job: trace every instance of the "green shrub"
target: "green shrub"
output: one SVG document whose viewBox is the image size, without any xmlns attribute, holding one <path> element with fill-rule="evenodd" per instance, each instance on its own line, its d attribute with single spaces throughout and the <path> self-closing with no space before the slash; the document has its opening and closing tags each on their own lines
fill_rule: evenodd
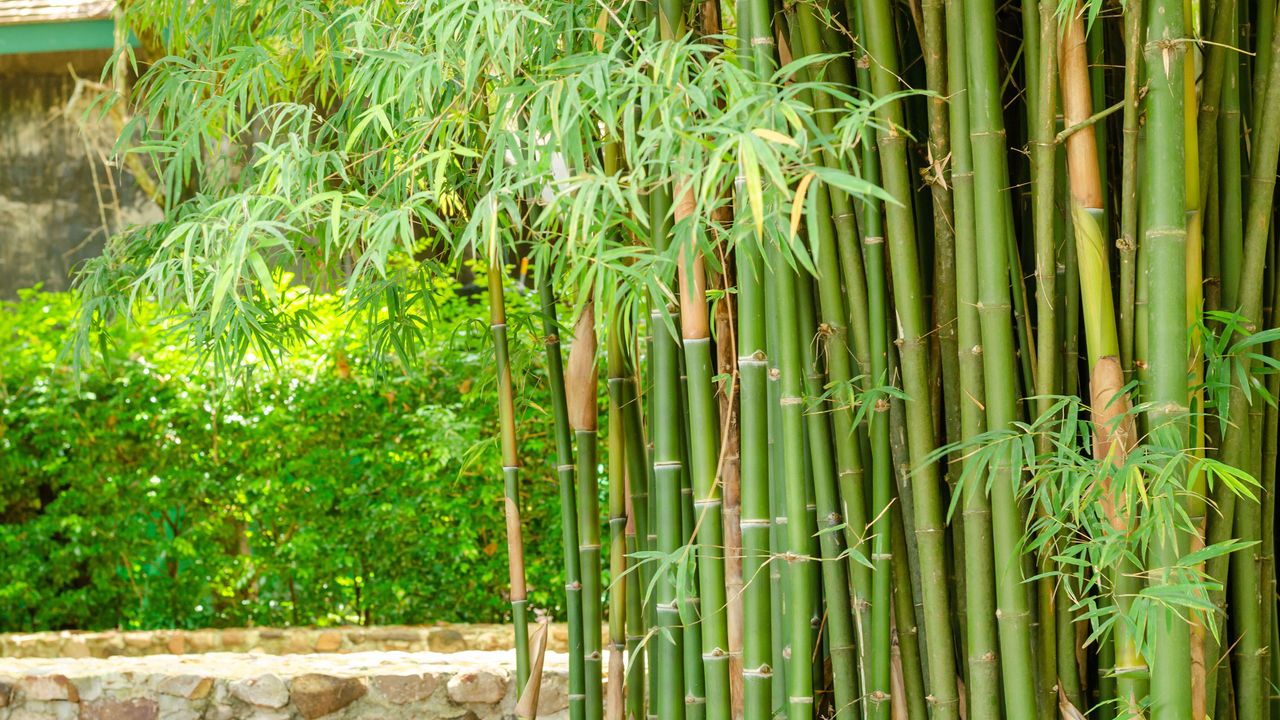
<svg viewBox="0 0 1280 720">
<path fill-rule="evenodd" d="M 502 620 L 509 609 L 501 481 L 491 470 L 499 466 L 490 346 L 483 302 L 475 304 L 445 288 L 438 291 L 439 307 L 412 368 L 374 357 L 361 328 L 347 328 L 333 297 L 306 297 L 318 316 L 311 341 L 290 350 L 274 369 L 260 363 L 230 384 L 215 376 L 210 365 L 192 362 L 183 333 L 144 322 L 118 331 L 93 366 L 78 375 L 59 360 L 66 328 L 77 308 L 74 295 L 29 291 L 0 310 L 0 630 L 176 627 Z M 539 346 L 528 303 L 513 291 L 509 300 L 520 369 L 527 559 L 531 602 L 558 615 L 559 512 L 547 427 Z"/>
</svg>

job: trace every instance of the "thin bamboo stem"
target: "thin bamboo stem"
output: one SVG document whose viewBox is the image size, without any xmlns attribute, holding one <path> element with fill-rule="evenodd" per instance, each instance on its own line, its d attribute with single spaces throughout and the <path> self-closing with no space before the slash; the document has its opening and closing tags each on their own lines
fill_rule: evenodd
<svg viewBox="0 0 1280 720">
<path fill-rule="evenodd" d="M 512 381 L 508 345 L 503 283 L 505 277 L 496 255 L 488 270 L 488 291 L 490 310 L 490 327 L 494 343 L 496 368 L 498 377 L 500 444 L 502 449 L 506 530 L 508 551 L 509 583 L 517 665 L 517 688 L 525 688 L 529 673 L 529 645 L 524 557 L 519 498 L 519 470 Z"/>
<path fill-rule="evenodd" d="M 567 405 L 563 360 L 561 355 L 555 295 L 549 276 L 539 283 L 539 292 L 547 361 L 547 370 L 553 415 L 556 446 L 556 469 L 559 491 L 562 532 L 562 548 L 565 577 L 565 589 L 569 642 L 569 705 L 571 720 L 582 720 L 585 716 L 585 677 L 583 673 L 582 635 L 581 574 L 578 550 L 578 535 L 574 465 Z"/>
</svg>

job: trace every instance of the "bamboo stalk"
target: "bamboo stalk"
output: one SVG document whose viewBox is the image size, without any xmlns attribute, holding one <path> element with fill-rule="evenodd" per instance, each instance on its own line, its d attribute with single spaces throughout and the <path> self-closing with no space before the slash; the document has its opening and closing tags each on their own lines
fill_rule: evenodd
<svg viewBox="0 0 1280 720">
<path fill-rule="evenodd" d="M 821 562 L 820 566 L 827 638 L 827 652 L 832 669 L 833 718 L 853 718 L 857 712 L 856 648 L 854 642 L 853 617 L 849 589 L 849 574 L 846 558 L 847 551 L 841 526 L 844 521 L 837 490 L 837 474 L 832 429 L 822 398 L 827 378 L 809 341 L 802 344 L 805 375 L 806 435 L 808 442 Z M 799 328 L 817 328 L 813 307 L 812 280 L 799 275 Z M 836 263 L 833 254 L 826 254 L 827 262 Z M 839 296 L 839 285 L 835 283 L 835 294 Z M 833 354 L 828 350 L 826 356 L 829 362 Z M 851 437 L 841 444 L 852 444 Z M 819 217 L 822 211 L 822 204 L 819 200 Z"/>
<path fill-rule="evenodd" d="M 655 506 L 656 548 L 672 563 L 677 561 L 689 537 L 682 527 L 682 477 L 685 473 L 683 446 L 679 347 L 674 331 L 666 325 L 663 309 L 667 299 L 656 289 L 650 299 L 650 331 L 653 337 L 654 404 L 650 418 L 663 418 L 652 425 Z M 657 626 L 659 630 L 657 656 L 651 666 L 657 674 L 655 697 L 658 720 L 682 720 L 686 715 L 686 676 L 693 668 L 686 668 L 687 640 L 680 610 L 682 588 L 677 590 L 674 566 L 669 566 L 659 579 L 656 597 Z M 653 248 L 660 253 L 665 253 L 671 241 L 670 232 L 671 189 L 665 188 L 651 195 L 650 217 Z M 683 36 L 685 32 L 685 3 L 681 0 L 654 0 L 659 38 L 669 41 Z"/>
<path fill-rule="evenodd" d="M 1117 243 L 1120 261 L 1119 285 L 1119 323 L 1118 336 L 1121 364 L 1127 378 L 1132 374 L 1134 351 L 1137 268 L 1136 256 L 1138 245 L 1138 196 L 1139 94 L 1143 31 L 1143 0 L 1129 0 L 1123 14 L 1125 34 L 1125 82 L 1121 166 L 1121 213 L 1120 238 Z"/>
<path fill-rule="evenodd" d="M 1280 147 L 1280 120 L 1275 113 L 1261 113 L 1253 148 L 1245 221 L 1244 247 L 1237 300 L 1240 314 L 1248 329 L 1255 329 L 1262 320 L 1265 257 L 1270 231 L 1278 151 Z M 1264 634 L 1257 600 L 1258 584 L 1256 563 L 1250 563 L 1232 576 L 1232 594 L 1240 613 L 1237 691 L 1237 706 L 1241 718 L 1260 717 L 1266 708 L 1265 673 L 1260 653 L 1269 636 Z M 1223 460 L 1236 467 L 1248 468 L 1254 465 L 1253 457 L 1259 450 L 1255 442 L 1248 400 L 1238 382 L 1234 382 L 1230 393 L 1229 418 L 1222 453 Z M 1251 502 L 1237 503 L 1237 536 L 1245 541 L 1261 539 L 1260 509 Z M 1264 103 L 1280 103 L 1280 54 L 1275 46 L 1280 43 L 1280 33 L 1273 33 L 1269 58 L 1271 65 L 1262 75 L 1268 79 Z M 1232 558 L 1233 569 L 1243 559 Z M 1243 656 L 1251 649 L 1254 655 Z"/>
<path fill-rule="evenodd" d="M 795 272 L 783 262 L 778 249 L 770 248 L 770 264 L 772 271 L 766 278 L 771 286 L 772 312 L 777 318 L 777 367 L 781 393 L 778 399 L 782 444 L 781 450 L 786 523 L 784 563 L 786 635 L 790 656 L 786 664 L 786 714 L 789 720 L 802 720 L 812 716 L 815 704 L 812 659 L 815 643 L 809 608 L 814 606 L 811 551 L 810 543 L 814 533 L 809 526 L 808 498 L 804 432 L 803 389 L 803 367 L 796 302 L 798 293 Z"/>
<path fill-rule="evenodd" d="M 684 552 L 687 536 L 682 529 L 682 478 L 684 467 L 681 428 L 680 377 L 678 344 L 662 310 L 666 300 L 663 294 L 655 291 L 650 299 L 651 362 L 653 381 L 651 424 L 654 508 L 651 517 L 655 530 L 655 550 L 665 556 L 667 565 L 660 571 L 656 583 L 655 603 L 657 636 L 653 639 L 657 654 L 649 663 L 656 677 L 651 701 L 655 704 L 658 720 L 683 720 L 686 711 L 685 630 L 681 616 L 674 564 Z M 651 229 L 655 250 L 665 252 L 670 240 L 668 213 L 670 198 L 665 192 L 652 194 Z"/>
<path fill-rule="evenodd" d="M 736 251 L 738 294 L 737 337 L 739 353 L 737 363 L 741 391 L 740 404 L 741 530 L 742 535 L 744 720 L 762 720 L 773 717 L 774 699 L 773 592 L 776 587 L 771 581 L 771 534 L 768 399 L 768 361 L 766 347 L 764 277 L 759 243 L 757 238 L 738 244 Z M 767 0 L 739 0 L 737 9 L 740 54 L 759 77 L 768 73 L 772 63 L 773 36 L 769 29 L 769 9 Z M 744 178 L 738 178 L 735 198 L 745 197 Z"/>
<path fill-rule="evenodd" d="M 1186 50 L 1183 11 L 1181 0 L 1153 0 L 1147 21 L 1146 64 L 1150 87 L 1146 100 L 1148 139 L 1145 167 L 1148 177 L 1164 179 L 1159 189 L 1143 194 L 1144 225 L 1143 252 L 1148 257 L 1148 379 L 1152 408 L 1147 414 L 1152 441 L 1164 452 L 1181 453 L 1188 444 L 1187 416 L 1189 399 L 1186 377 L 1187 338 L 1186 313 L 1187 222 L 1185 212 L 1183 54 Z M 1155 609 L 1151 618 L 1153 636 L 1151 703 L 1153 720 L 1184 718 L 1191 716 L 1190 636 L 1188 623 L 1169 608 Z M 1149 563 L 1155 573 L 1152 584 L 1172 583 L 1173 567 L 1187 548 L 1187 537 L 1172 527 L 1165 527 L 1157 535 Z M 1180 455 L 1169 458 L 1177 475 L 1185 473 Z M 1167 501 L 1186 505 L 1170 491 Z"/>
<path fill-rule="evenodd" d="M 622 405 L 621 381 L 625 374 L 625 364 L 619 339 L 622 331 L 616 314 L 611 318 L 607 339 L 608 399 L 608 501 L 609 553 L 608 624 L 609 631 L 608 674 L 610 681 L 606 687 L 605 716 L 608 720 L 623 720 L 627 715 L 627 690 L 635 687 L 628 683 L 625 663 L 627 648 L 627 625 L 629 621 L 628 602 L 634 574 L 627 572 L 628 489 L 626 479 L 627 455 Z M 639 619 L 638 607 L 635 620 Z"/>
<path fill-rule="evenodd" d="M 1036 416 L 1042 420 L 1051 410 L 1055 398 L 1061 391 L 1061 373 L 1059 369 L 1057 305 L 1056 237 L 1054 233 L 1054 193 L 1056 144 L 1054 134 L 1057 99 L 1057 43 L 1059 36 L 1055 2 L 1045 0 L 1035 4 L 1039 17 L 1039 56 L 1037 66 L 1036 96 L 1030 103 L 1030 138 L 1032 169 L 1032 209 L 1036 275 L 1036 396 Z M 1040 705 L 1040 717 L 1051 718 L 1056 712 L 1060 683 L 1059 670 L 1064 664 L 1059 656 L 1057 592 L 1054 561 L 1042 552 L 1038 557 L 1038 573 L 1044 575 L 1037 583 Z M 1038 453 L 1048 453 L 1051 446 L 1046 436 L 1038 439 Z"/>
<path fill-rule="evenodd" d="M 927 717 L 927 701 L 919 648 L 918 629 L 914 609 L 912 581 L 908 563 L 899 561 L 907 556 L 907 544 L 902 512 L 890 513 L 891 554 L 900 560 L 892 563 L 893 583 L 893 611 L 895 642 L 900 662 L 902 679 L 902 691 L 894 695 L 896 703 L 906 709 L 907 718 Z"/>
<path fill-rule="evenodd" d="M 1217 154 L 1218 173 L 1215 194 L 1219 204 L 1217 242 L 1219 247 L 1220 285 L 1220 308 L 1231 310 L 1238 308 L 1241 266 L 1243 259 L 1243 206 L 1241 184 L 1240 64 L 1237 54 L 1229 53 L 1224 61 L 1221 117 L 1218 122 L 1218 133 L 1221 146 Z M 1207 541 L 1211 544 L 1220 543 L 1232 537 L 1237 503 L 1234 494 L 1228 488 L 1215 488 L 1212 499 L 1218 511 L 1208 518 Z M 1207 636 L 1204 653 L 1206 670 L 1205 690 L 1206 698 L 1216 698 L 1216 686 L 1225 628 Z M 1206 573 L 1219 581 L 1227 577 L 1230 557 L 1216 557 L 1207 562 Z M 1225 590 L 1215 590 L 1210 593 L 1210 602 L 1223 609 L 1215 620 L 1221 629 L 1225 622 Z M 1239 42 L 1235 16 L 1231 16 L 1227 40 L 1231 43 Z"/>
<path fill-rule="evenodd" d="M 598 422 L 596 341 L 594 303 L 589 300 L 583 307 L 575 324 L 566 373 L 569 422 L 574 431 L 577 448 L 577 497 L 579 552 L 582 581 L 583 652 L 585 711 L 588 720 L 598 720 L 603 712 L 602 657 L 601 638 L 602 610 L 600 522 L 596 463 Z"/>
<path fill-rule="evenodd" d="M 950 0 L 947 11 L 952 149 L 952 179 L 956 226 L 958 358 L 962 393 L 961 416 L 961 439 L 970 440 L 985 431 L 984 386 L 978 304 L 977 256 L 974 211 L 974 185 L 969 128 L 969 99 L 966 62 L 967 46 L 963 0 Z M 989 500 L 983 486 L 969 481 L 961 486 L 964 541 L 967 551 L 964 567 L 966 580 L 967 682 L 968 720 L 993 720 L 1000 717 L 999 706 L 986 700 L 1000 694 L 997 658 L 997 632 L 995 624 L 994 573 Z"/>
<path fill-rule="evenodd" d="M 861 654 L 867 717 L 873 720 L 886 720 L 890 715 L 893 693 L 891 669 L 892 560 L 890 514 L 902 510 L 892 507 L 893 488 L 892 465 L 889 431 L 889 404 L 887 396 L 874 398 L 869 416 L 870 482 L 871 487 L 870 524 L 865 529 L 871 545 L 869 556 L 873 566 L 869 611 L 862 629 L 864 640 Z M 862 209 L 862 252 L 867 273 L 869 316 L 869 385 L 874 388 L 885 387 L 891 383 L 888 367 L 888 348 L 889 342 L 887 273 L 881 204 L 873 197 L 866 197 Z M 873 137 L 864 137 L 862 148 L 863 172 L 870 181 L 878 183 L 880 179 L 878 155 Z M 869 94 L 869 72 L 859 63 L 859 85 Z M 855 14 L 861 35 L 862 24 L 861 12 Z M 870 136 L 873 131 L 867 128 L 863 134 Z"/>
<path fill-rule="evenodd" d="M 626 366 L 617 382 L 611 377 L 609 382 L 611 399 L 616 392 L 623 425 L 627 486 L 627 552 L 629 556 L 649 549 L 648 534 L 648 478 L 646 450 L 639 414 L 639 401 L 636 396 L 635 381 L 631 370 Z M 648 643 L 647 628 L 651 625 L 653 604 L 649 598 L 651 572 L 649 563 L 638 562 L 627 575 L 626 598 L 627 663 L 626 672 L 628 720 L 644 720 L 648 715 L 647 691 L 653 672 L 646 672 L 646 665 L 654 646 Z M 618 361 L 625 362 L 625 356 Z"/>
<path fill-rule="evenodd" d="M 863 463 L 860 440 L 855 431 L 853 412 L 854 365 L 850 350 L 848 317 L 843 288 L 852 283 L 860 286 L 860 307 L 851 310 L 854 317 L 866 317 L 866 291 L 861 274 L 861 260 L 853 270 L 860 276 L 842 283 L 841 264 L 836 247 L 856 247 L 857 239 L 852 230 L 852 210 L 845 195 L 833 189 L 829 197 L 818 191 L 812 200 L 817 211 L 807 224 L 811 242 L 816 251 L 820 325 L 813 325 L 818 331 L 817 343 L 826 362 L 825 373 L 810 360 L 805 361 L 811 383 L 805 390 L 810 399 L 809 441 L 834 444 L 838 484 L 828 490 L 818 464 L 821 451 L 813 448 L 817 507 L 822 525 L 846 529 L 839 538 L 820 536 L 823 562 L 822 568 L 828 595 L 828 632 L 831 638 L 830 654 L 833 665 L 836 715 L 843 718 L 853 713 L 858 686 L 855 639 L 850 621 L 865 626 L 869 621 L 867 600 L 872 587 L 869 569 L 858 564 L 846 565 L 843 558 L 848 543 L 861 540 L 860 529 L 866 527 Z M 818 23 L 811 9 L 802 5 L 795 12 L 806 53 L 819 47 Z M 823 221 L 824 217 L 847 217 L 846 239 L 833 232 L 832 224 Z M 828 383 L 837 390 L 829 402 L 811 403 L 825 394 Z M 852 599 L 840 589 L 850 584 L 839 577 L 852 577 Z M 839 166 L 834 155 L 822 159 L 830 166 Z M 830 416 L 830 431 L 821 430 Z M 846 617 L 851 608 L 859 618 Z M 811 327 L 802 319 L 802 328 Z"/>
<path fill-rule="evenodd" d="M 922 588 L 924 597 L 927 670 L 934 719 L 940 720 L 958 717 L 958 698 L 955 680 L 955 662 L 950 629 L 950 600 L 946 585 L 946 550 L 944 546 L 938 468 L 926 460 L 935 447 L 929 383 L 928 343 L 912 206 L 912 194 L 900 102 L 887 102 L 877 107 L 876 116 L 880 123 L 877 139 L 885 189 L 899 204 L 886 209 L 890 264 L 900 330 L 899 345 L 902 361 L 903 389 L 907 396 L 908 438 L 911 460 L 914 467 L 913 494 L 916 539 L 919 549 Z M 882 98 L 898 89 L 898 54 L 893 42 L 893 24 L 888 0 L 870 0 L 861 4 L 867 33 L 866 45 L 871 57 L 872 90 Z"/>
<path fill-rule="evenodd" d="M 1018 419 L 1018 402 L 1006 378 L 1015 377 L 1015 342 L 1009 320 L 1011 307 L 1008 280 L 1011 260 L 1006 239 L 1005 145 L 996 74 L 995 8 L 989 0 L 967 0 L 966 9 L 971 126 L 975 196 L 975 221 L 984 231 L 977 244 L 979 289 L 978 308 L 983 348 L 987 423 L 990 430 L 1004 430 Z M 1018 547 L 1023 521 L 1015 491 L 1023 471 L 1001 458 L 992 463 L 990 485 L 999 639 L 1005 702 L 1010 711 L 1026 717 L 1036 712 L 1035 667 L 1030 628 L 1031 608 L 1023 584 L 1023 574 Z"/>
<path fill-rule="evenodd" d="M 547 369 L 554 422 L 558 481 L 562 531 L 562 548 L 565 577 L 565 589 L 569 642 L 569 702 L 571 719 L 578 720 L 585 718 L 585 676 L 583 672 L 582 634 L 581 575 L 578 546 L 577 509 L 573 459 L 563 363 L 560 347 L 558 321 L 556 315 L 556 303 L 550 277 L 545 277 L 539 285 L 539 292 L 547 361 Z"/>
<path fill-rule="evenodd" d="M 503 286 L 504 274 L 495 254 L 488 268 L 488 291 L 490 310 L 490 328 L 494 343 L 496 368 L 498 379 L 500 442 L 502 448 L 509 583 L 517 665 L 517 688 L 524 688 L 529 676 L 529 642 L 523 546 L 519 498 L 519 471 L 514 409 L 514 395 L 511 376 Z"/>
<path fill-rule="evenodd" d="M 706 685 L 707 716 L 713 720 L 727 720 L 731 710 L 729 676 L 729 655 L 721 488 L 719 483 L 720 437 L 718 425 L 719 409 L 716 401 L 704 264 L 700 254 L 694 249 L 691 242 L 681 241 L 678 271 L 683 345 L 688 379 L 686 387 L 688 393 L 690 453 L 689 471 L 693 488 L 696 519 L 697 563 L 701 608 L 701 657 Z M 681 190 L 675 210 L 677 229 L 693 212 L 694 199 L 691 190 Z"/>
<path fill-rule="evenodd" d="M 946 181 L 945 163 L 951 152 L 947 102 L 948 72 L 944 4 L 942 0 L 921 0 L 920 5 L 921 37 L 927 89 L 935 94 L 926 99 L 928 119 L 928 166 L 924 171 L 924 179 L 928 186 L 932 200 L 934 259 L 934 324 L 942 375 L 942 402 L 945 436 L 949 441 L 958 438 L 960 430 L 959 402 L 960 392 L 956 331 L 955 262 L 955 228 L 952 189 Z"/>
</svg>

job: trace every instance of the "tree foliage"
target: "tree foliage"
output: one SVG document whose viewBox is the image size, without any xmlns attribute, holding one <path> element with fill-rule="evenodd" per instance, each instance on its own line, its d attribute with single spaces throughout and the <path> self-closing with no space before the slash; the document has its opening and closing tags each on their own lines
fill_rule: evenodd
<svg viewBox="0 0 1280 720">
<path fill-rule="evenodd" d="M 116 329 L 116 343 L 81 377 L 58 358 L 79 301 L 75 295 L 32 292 L 0 308 L 0 335 L 6 348 L 0 365 L 0 625 L 6 630 L 181 627 L 501 620 L 506 616 L 501 489 L 480 480 L 498 453 L 489 429 L 495 421 L 495 390 L 484 361 L 491 349 L 479 319 L 484 307 L 436 288 L 435 331 L 407 369 L 371 360 L 377 351 L 361 327 L 350 328 L 338 316 L 339 299 L 323 295 L 309 300 L 317 315 L 311 344 L 293 346 L 277 368 L 249 362 L 231 386 L 209 363 L 192 363 L 184 330 L 148 325 Z M 527 470 L 526 515 L 540 530 L 529 535 L 529 573 L 533 603 L 555 613 L 559 602 L 554 556 L 560 532 L 549 465 Z M 523 451 L 540 455 L 548 444 L 536 421 L 546 389 L 530 331 L 512 334 L 523 372 L 516 378 L 525 402 Z M 511 308 L 513 320 L 523 324 L 530 307 L 521 301 Z"/>
</svg>

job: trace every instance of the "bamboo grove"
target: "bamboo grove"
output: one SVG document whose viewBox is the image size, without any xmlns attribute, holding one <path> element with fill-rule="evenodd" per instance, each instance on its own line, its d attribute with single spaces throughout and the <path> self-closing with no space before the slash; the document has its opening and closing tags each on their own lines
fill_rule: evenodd
<svg viewBox="0 0 1280 720">
<path fill-rule="evenodd" d="M 406 358 L 428 315 L 430 282 L 469 262 L 486 268 L 504 463 L 491 476 L 504 484 L 520 717 L 536 715 L 543 640 L 525 598 L 522 536 L 521 468 L 553 466 L 560 488 L 571 718 L 786 719 L 1264 718 L 1280 716 L 1274 524 L 1280 347 L 1273 198 L 1280 141 L 1280 43 L 1274 0 L 1021 0 L 455 1 L 370 3 L 136 3 L 126 16 L 162 50 L 141 68 L 122 148 L 150 159 L 164 197 L 165 221 L 118 237 L 79 277 L 85 305 L 78 349 L 134 296 L 153 297 L 202 332 L 202 350 L 228 366 L 306 334 L 305 302 L 289 292 L 289 269 L 308 263 L 344 281 L 352 312 L 367 318 L 391 355 Z M 519 367 L 505 310 L 515 293 L 537 295 L 554 455 L 521 458 L 516 444 Z M 187 13 L 192 33 L 165 35 L 172 13 Z"/>
</svg>

